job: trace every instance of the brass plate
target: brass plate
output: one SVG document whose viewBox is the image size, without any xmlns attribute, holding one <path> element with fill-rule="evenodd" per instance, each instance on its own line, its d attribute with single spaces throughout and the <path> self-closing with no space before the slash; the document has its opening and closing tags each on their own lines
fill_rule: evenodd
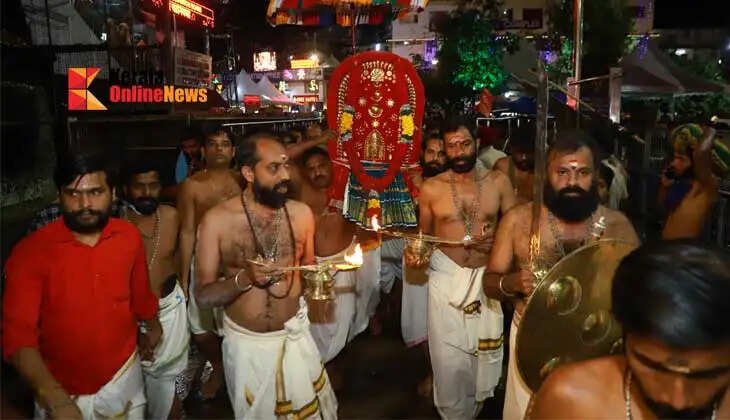
<svg viewBox="0 0 730 420">
<path fill-rule="evenodd" d="M 532 392 L 536 392 L 548 373 L 561 364 L 607 355 L 616 350 L 616 342 L 621 339 L 621 329 L 611 314 L 611 288 L 613 275 L 622 258 L 636 248 L 633 244 L 613 239 L 604 239 L 578 249 L 558 262 L 538 285 L 526 306 L 517 333 L 516 347 L 517 363 L 519 373 Z"/>
</svg>

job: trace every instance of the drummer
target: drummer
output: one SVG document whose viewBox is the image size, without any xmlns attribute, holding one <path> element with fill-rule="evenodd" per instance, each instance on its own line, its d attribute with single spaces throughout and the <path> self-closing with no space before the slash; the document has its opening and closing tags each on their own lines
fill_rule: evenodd
<svg viewBox="0 0 730 420">
<path fill-rule="evenodd" d="M 548 152 L 544 196 L 540 211 L 540 244 L 536 267 L 530 267 L 530 231 L 532 212 L 532 202 L 519 205 L 510 210 L 499 223 L 487 270 L 482 278 L 486 296 L 496 299 L 514 301 L 516 308 L 510 335 L 510 356 L 503 419 L 523 419 L 530 397 L 530 391 L 517 372 L 514 350 L 517 330 L 525 303 L 525 298 L 532 293 L 536 280 L 533 271 L 543 272 L 549 269 L 564 256 L 588 242 L 595 230 L 602 231 L 604 238 L 616 238 L 635 243 L 639 241 L 631 223 L 622 213 L 600 205 L 597 189 L 597 146 L 594 140 L 580 129 L 560 132 Z M 597 228 L 600 221 L 606 229 Z"/>
<path fill-rule="evenodd" d="M 727 303 L 730 299 L 730 255 L 727 251 L 703 247 L 686 240 L 675 240 L 644 246 L 629 254 L 620 264 L 613 279 L 612 302 L 613 313 L 623 327 L 625 354 L 598 358 L 560 367 L 549 376 L 535 396 L 527 417 L 537 419 L 581 419 L 598 417 L 636 419 L 654 418 L 667 419 L 730 419 L 730 325 L 727 314 Z"/>
</svg>

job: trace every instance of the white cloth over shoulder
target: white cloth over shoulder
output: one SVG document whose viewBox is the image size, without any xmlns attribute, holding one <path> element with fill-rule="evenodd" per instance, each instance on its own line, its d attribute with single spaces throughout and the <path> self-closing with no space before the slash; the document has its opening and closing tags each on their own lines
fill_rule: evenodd
<svg viewBox="0 0 730 420">
<path fill-rule="evenodd" d="M 335 297 L 334 318 L 332 322 L 322 323 L 311 322 L 310 329 L 313 338 L 325 363 L 335 358 L 352 338 L 349 331 L 355 326 L 358 270 L 350 270 L 346 271 L 330 270 L 334 280 Z M 319 264 L 324 262 L 342 259 L 349 247 L 339 253 L 328 257 L 321 257 L 315 256 L 315 260 Z"/>
<path fill-rule="evenodd" d="M 497 160 L 507 156 L 505 153 L 495 148 L 491 145 L 488 146 L 479 151 L 478 157 L 486 169 L 492 169 Z"/>
<path fill-rule="evenodd" d="M 108 383 L 103 386 L 95 394 L 87 395 L 72 396 L 82 415 L 85 420 L 98 420 L 110 418 L 125 419 L 145 419 L 146 399 L 144 393 L 144 385 L 140 363 L 136 350 L 127 360 Z M 36 403 L 34 419 L 49 419 L 48 413 Z"/>
<path fill-rule="evenodd" d="M 286 322 L 283 330 L 265 333 L 259 333 L 243 328 L 225 315 L 223 321 L 223 361 L 227 386 L 236 419 L 298 419 L 310 417 L 328 420 L 337 418 L 337 402 L 319 353 L 309 331 L 308 311 L 304 299 L 300 297 L 300 308 L 296 315 Z"/>
<path fill-rule="evenodd" d="M 492 395 L 501 375 L 503 352 L 503 315 L 499 302 L 485 297 L 482 290 L 482 276 L 485 268 L 462 268 L 438 249 L 431 256 L 429 272 L 429 301 L 428 318 L 429 332 L 428 339 L 434 377 L 434 403 L 441 417 L 451 419 L 475 418 L 481 408 L 481 403 Z"/>
<path fill-rule="evenodd" d="M 190 337 L 187 322 L 187 313 L 183 291 L 177 282 L 172 292 L 159 300 L 159 310 L 158 315 L 162 328 L 162 335 L 159 343 L 154 352 L 154 363 L 142 362 L 142 367 L 148 404 L 147 410 L 149 419 L 167 419 L 173 403 L 175 392 L 175 377 L 183 371 L 187 365 Z"/>
</svg>

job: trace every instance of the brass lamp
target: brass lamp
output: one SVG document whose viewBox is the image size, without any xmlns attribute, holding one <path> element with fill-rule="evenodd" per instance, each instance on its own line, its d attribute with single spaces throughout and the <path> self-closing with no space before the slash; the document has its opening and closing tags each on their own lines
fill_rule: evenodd
<svg viewBox="0 0 730 420">
<path fill-rule="evenodd" d="M 307 299 L 313 301 L 320 301 L 335 300 L 334 279 L 329 272 L 329 267 L 325 266 L 314 271 L 308 271 L 303 274 L 306 281 L 304 294 Z"/>
</svg>

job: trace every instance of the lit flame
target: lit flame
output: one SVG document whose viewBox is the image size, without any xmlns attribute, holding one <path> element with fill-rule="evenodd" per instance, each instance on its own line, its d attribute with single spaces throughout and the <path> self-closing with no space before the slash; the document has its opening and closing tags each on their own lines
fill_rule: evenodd
<svg viewBox="0 0 730 420">
<path fill-rule="evenodd" d="M 362 266 L 363 262 L 363 252 L 360 244 L 356 244 L 354 248 L 351 253 L 347 253 L 344 255 L 344 259 L 347 264 L 355 266 Z"/>
<path fill-rule="evenodd" d="M 376 215 L 373 215 L 371 219 L 371 226 L 373 230 L 377 232 L 378 231 L 382 228 L 381 227 L 378 222 L 378 219 Z"/>
</svg>

